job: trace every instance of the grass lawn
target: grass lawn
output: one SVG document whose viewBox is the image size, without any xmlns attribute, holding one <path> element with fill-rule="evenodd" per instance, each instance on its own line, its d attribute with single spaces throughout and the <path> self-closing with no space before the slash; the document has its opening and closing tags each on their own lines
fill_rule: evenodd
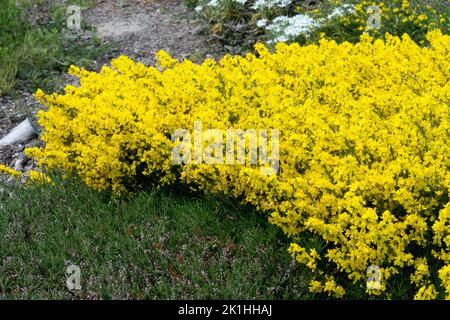
<svg viewBox="0 0 450 320">
<path fill-rule="evenodd" d="M 0 186 L 4 191 L 0 195 L 0 298 L 13 299 L 23 298 L 36 299 L 72 298 L 93 299 L 129 298 L 138 299 L 301 299 L 311 298 L 307 289 L 309 273 L 291 259 L 287 252 L 288 242 L 276 227 L 269 224 L 266 219 L 250 209 L 216 198 L 195 195 L 183 196 L 178 192 L 163 190 L 142 193 L 120 204 L 110 201 L 109 197 L 90 190 L 78 182 L 64 181 L 51 186 Z M 71 292 L 66 285 L 66 269 L 71 263 L 81 268 L 81 290 Z"/>
</svg>

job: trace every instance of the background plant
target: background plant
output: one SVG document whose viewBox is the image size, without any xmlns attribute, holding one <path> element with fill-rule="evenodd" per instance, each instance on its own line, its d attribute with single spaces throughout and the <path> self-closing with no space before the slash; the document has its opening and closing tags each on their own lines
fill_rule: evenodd
<svg viewBox="0 0 450 320">
<path fill-rule="evenodd" d="M 73 63 L 87 67 L 106 50 L 105 46 L 100 45 L 100 40 L 95 37 L 94 32 L 87 38 L 81 37 L 81 33 L 72 32 L 66 28 L 66 7 L 61 6 L 53 1 L 41 0 L 22 1 L 17 6 L 15 0 L 0 0 L 0 86 L 0 95 L 7 93 L 14 85 L 19 89 L 28 89 L 35 90 L 38 86 L 54 90 L 55 84 L 51 75 L 56 71 L 65 71 Z M 88 5 L 90 1 L 71 1 L 72 4 Z M 88 33 L 93 31 L 84 23 L 82 27 Z"/>
<path fill-rule="evenodd" d="M 292 0 L 249 0 L 245 1 L 229 0 L 200 1 L 189 1 L 190 6 L 195 6 L 198 11 L 209 20 L 211 27 L 211 33 L 226 43 L 232 41 L 238 41 L 247 48 L 249 44 L 262 40 L 270 43 L 285 42 L 315 43 L 323 37 L 328 37 L 340 42 L 347 41 L 355 43 L 363 33 L 369 33 L 372 37 L 383 38 L 386 32 L 399 36 L 407 33 L 418 43 L 423 44 L 426 40 L 425 36 L 428 31 L 439 28 L 446 34 L 449 30 L 449 23 L 450 7 L 446 1 L 408 0 L 369 1 L 341 0 L 306 1 Z M 380 7 L 381 21 L 380 28 L 367 29 L 367 20 L 371 14 L 369 8 L 374 5 Z"/>
</svg>

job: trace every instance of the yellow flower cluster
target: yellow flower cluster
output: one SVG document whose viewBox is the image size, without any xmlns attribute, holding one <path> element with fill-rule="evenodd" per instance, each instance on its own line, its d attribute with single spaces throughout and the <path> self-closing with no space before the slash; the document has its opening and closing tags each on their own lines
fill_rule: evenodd
<svg viewBox="0 0 450 320">
<path fill-rule="evenodd" d="M 428 5 L 411 5 L 408 0 L 392 0 L 384 2 L 376 2 L 369 0 L 364 0 L 356 2 L 355 11 L 359 17 L 361 23 L 365 23 L 365 19 L 361 19 L 367 14 L 367 9 L 371 6 L 378 6 L 383 18 L 389 21 L 394 20 L 405 23 L 406 22 L 411 22 L 419 27 L 427 27 L 431 29 L 438 27 L 441 24 L 447 21 L 446 17 L 438 12 L 435 7 Z M 439 18 L 435 21 L 427 22 L 429 19 L 434 21 L 434 18 Z"/>
<path fill-rule="evenodd" d="M 33 183 L 44 184 L 53 184 L 53 182 L 49 176 L 44 173 L 38 171 L 32 170 L 28 172 L 28 177 L 29 177 L 31 182 Z"/>
<path fill-rule="evenodd" d="M 437 293 L 437 292 L 434 285 L 432 284 L 430 285 L 421 287 L 417 293 L 414 297 L 415 300 L 432 300 L 436 299 Z"/>
<path fill-rule="evenodd" d="M 25 175 L 31 180 L 28 180 L 32 183 L 35 183 L 52 184 L 53 182 L 49 176 L 48 176 L 44 173 L 38 171 L 32 170 L 31 170 Z M 6 174 L 15 178 L 20 177 L 24 174 L 23 173 L 7 166 L 3 165 L 0 164 L 0 174 Z"/>
<path fill-rule="evenodd" d="M 14 177 L 17 177 L 22 175 L 22 173 L 11 168 L 7 166 L 0 164 L 0 173 L 7 174 Z"/>
<path fill-rule="evenodd" d="M 442 12 L 438 12 L 438 5 L 426 5 L 422 3 L 414 4 L 407 0 L 391 0 L 383 2 L 375 2 L 371 0 L 364 0 L 355 2 L 355 15 L 345 16 L 339 20 L 344 25 L 350 25 L 355 22 L 358 30 L 368 32 L 374 36 L 379 35 L 383 35 L 386 30 L 393 33 L 405 32 L 409 34 L 413 34 L 416 40 L 422 44 L 426 41 L 423 38 L 427 31 L 439 28 L 442 30 L 448 30 L 449 26 L 448 17 Z M 381 27 L 379 29 L 371 28 L 367 25 L 367 19 L 371 16 L 372 12 L 367 11 L 372 6 L 377 6 L 379 10 Z"/>
<path fill-rule="evenodd" d="M 450 144 L 450 37 L 436 30 L 428 34 L 431 47 L 421 48 L 406 35 L 401 38 L 386 35 L 386 41 L 374 40 L 365 34 L 357 44 L 341 43 L 322 39 L 319 45 L 277 44 L 274 54 L 261 44 L 256 46 L 257 55 L 226 56 L 218 63 L 208 59 L 199 66 L 189 61 L 177 62 L 162 51 L 158 55 L 160 68 L 146 67 L 123 56 L 112 61 L 112 65 L 95 74 L 72 66 L 71 73 L 80 77 L 81 86 L 67 86 L 64 95 L 37 92 L 36 97 L 50 108 L 39 113 L 40 123 L 44 128 L 45 148 L 27 150 L 45 167 L 61 169 L 80 176 L 89 186 L 101 190 L 109 189 L 119 195 L 147 184 L 168 184 L 181 180 L 200 189 L 224 194 L 250 204 L 270 215 L 270 220 L 293 239 L 290 251 L 297 261 L 311 269 L 315 276 L 310 285 L 311 291 L 342 297 L 348 284 L 366 288 L 368 266 L 379 266 L 381 284 L 378 291 L 383 292 L 392 278 L 401 275 L 419 288 L 416 298 L 440 297 L 450 292 Z M 171 163 L 171 150 L 178 143 L 171 141 L 171 134 L 180 127 L 193 133 L 194 121 L 202 121 L 203 129 L 278 129 L 280 133 L 280 167 L 277 175 L 261 175 L 258 165 L 195 164 L 175 165 Z M 437 277 L 442 281 L 439 285 L 431 286 Z"/>
</svg>

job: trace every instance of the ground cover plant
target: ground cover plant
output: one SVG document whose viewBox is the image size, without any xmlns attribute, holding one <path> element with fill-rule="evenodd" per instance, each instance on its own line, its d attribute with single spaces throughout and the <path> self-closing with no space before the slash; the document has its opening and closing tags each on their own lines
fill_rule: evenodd
<svg viewBox="0 0 450 320">
<path fill-rule="evenodd" d="M 80 77 L 81 87 L 67 86 L 64 95 L 37 93 L 36 97 L 50 108 L 39 115 L 44 134 L 45 148 L 27 150 L 42 166 L 77 175 L 89 186 L 100 191 L 108 190 L 118 197 L 152 185 L 171 185 L 183 182 L 196 189 L 228 196 L 249 204 L 268 215 L 270 222 L 279 226 L 292 241 L 289 251 L 298 262 L 308 267 L 314 275 L 309 287 L 312 292 L 343 298 L 347 290 L 361 290 L 363 294 L 390 297 L 397 291 L 396 282 L 406 282 L 410 286 L 406 290 L 410 298 L 442 298 L 448 296 L 448 239 L 449 145 L 449 68 L 450 37 L 434 30 L 427 35 L 432 47 L 421 47 L 405 35 L 401 38 L 388 35 L 386 41 L 373 39 L 367 34 L 355 45 L 322 39 L 318 45 L 278 44 L 273 54 L 263 45 L 257 45 L 258 55 L 226 56 L 218 63 L 208 59 L 199 66 L 187 60 L 179 63 L 163 52 L 159 52 L 159 69 L 138 64 L 123 56 L 97 74 L 72 66 L 71 73 Z M 281 133 L 279 152 L 279 170 L 273 175 L 261 175 L 262 163 L 230 165 L 200 162 L 181 165 L 173 163 L 172 151 L 180 142 L 172 136 L 181 127 L 195 133 L 195 121 L 201 121 L 204 129 L 251 128 L 277 128 Z M 379 270 L 378 286 L 367 286 L 367 269 L 373 265 Z M 204 143 L 225 140 L 225 136 L 204 138 Z M 183 156 L 192 157 L 188 150 L 182 150 Z M 274 146 L 265 151 L 273 156 Z"/>
<path fill-rule="evenodd" d="M 207 198 L 172 190 L 164 190 L 142 193 L 121 204 L 111 202 L 107 196 L 94 192 L 79 182 L 52 177 L 54 185 L 32 184 L 25 189 L 19 185 L 11 187 L 0 182 L 0 189 L 9 191 L 0 193 L 0 299 L 215 299 L 299 299 L 312 297 L 307 288 L 308 276 L 284 251 L 287 241 L 276 227 L 267 224 L 264 219 L 249 208 L 237 207 L 229 201 L 212 197 Z M 66 286 L 66 269 L 71 263 L 81 267 L 81 290 L 69 291 Z"/>
</svg>

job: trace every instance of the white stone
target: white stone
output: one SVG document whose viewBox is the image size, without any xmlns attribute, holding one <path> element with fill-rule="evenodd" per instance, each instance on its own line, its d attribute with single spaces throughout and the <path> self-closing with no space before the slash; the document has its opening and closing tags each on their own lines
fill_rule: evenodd
<svg viewBox="0 0 450 320">
<path fill-rule="evenodd" d="M 27 140 L 38 134 L 36 130 L 32 124 L 29 118 L 28 118 L 22 122 L 17 126 L 7 135 L 0 140 L 0 146 L 5 146 L 12 145 L 18 142 Z"/>
</svg>

